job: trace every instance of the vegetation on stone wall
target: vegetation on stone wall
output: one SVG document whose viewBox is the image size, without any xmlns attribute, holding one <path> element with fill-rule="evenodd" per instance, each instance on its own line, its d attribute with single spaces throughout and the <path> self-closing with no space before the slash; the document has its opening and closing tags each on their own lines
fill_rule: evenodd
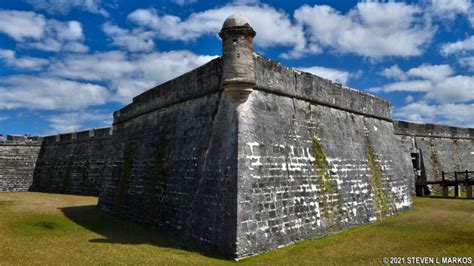
<svg viewBox="0 0 474 266">
<path fill-rule="evenodd" d="M 159 145 L 154 155 L 152 167 L 151 171 L 149 175 L 149 180 L 145 180 L 144 195 L 144 219 L 145 223 L 150 224 L 154 224 L 159 221 L 160 210 L 161 204 L 166 186 L 166 179 L 165 166 L 166 162 L 164 161 L 165 153 L 163 145 Z"/>
<path fill-rule="evenodd" d="M 383 191 L 381 182 L 382 172 L 380 164 L 378 163 L 376 155 L 371 144 L 368 144 L 367 148 L 368 160 L 368 166 L 370 173 L 370 182 L 374 190 L 375 196 L 375 205 L 378 211 L 381 218 L 385 217 L 389 212 L 387 197 Z"/>
<path fill-rule="evenodd" d="M 124 160 L 122 164 L 122 169 L 118 184 L 116 189 L 114 205 L 114 212 L 119 215 L 122 216 L 125 214 L 124 209 L 126 203 L 129 186 L 129 180 L 132 174 L 133 162 L 133 147 L 131 141 L 125 145 L 124 154 Z"/>
<path fill-rule="evenodd" d="M 324 218 L 328 220 L 330 226 L 334 226 L 338 210 L 338 202 L 334 196 L 337 192 L 336 188 L 331 184 L 332 177 L 333 173 L 331 171 L 332 167 L 327 160 L 324 148 L 318 138 L 313 138 L 312 143 L 312 148 L 313 152 L 312 156 L 315 158 L 315 163 L 316 169 L 319 175 L 317 179 L 319 184 L 320 189 L 321 205 L 321 209 Z"/>
</svg>

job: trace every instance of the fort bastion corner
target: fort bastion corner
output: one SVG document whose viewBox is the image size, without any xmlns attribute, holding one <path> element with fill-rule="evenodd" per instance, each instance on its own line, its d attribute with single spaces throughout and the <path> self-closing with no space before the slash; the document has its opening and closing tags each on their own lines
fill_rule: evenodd
<svg viewBox="0 0 474 266">
<path fill-rule="evenodd" d="M 234 15 L 226 19 L 219 34 L 222 40 L 222 56 L 198 68 L 136 96 L 130 104 L 114 113 L 114 121 L 112 127 L 44 137 L 36 140 L 15 140 L 0 142 L 0 167 L 8 170 L 0 172 L 0 191 L 33 191 L 98 196 L 100 210 L 134 222 L 146 224 L 175 237 L 195 243 L 234 259 L 250 256 L 307 239 L 322 236 L 389 217 L 410 208 L 414 185 L 412 154 L 420 151 L 442 149 L 438 159 L 439 167 L 472 167 L 474 129 L 456 130 L 460 134 L 421 134 L 432 127 L 392 120 L 390 103 L 367 93 L 345 87 L 314 75 L 289 68 L 253 52 L 253 39 L 257 34 L 244 16 Z M 458 165 L 451 166 L 448 156 L 457 156 Z M 448 142 L 463 142 L 455 150 Z M 419 146 L 412 146 L 414 138 Z"/>
</svg>

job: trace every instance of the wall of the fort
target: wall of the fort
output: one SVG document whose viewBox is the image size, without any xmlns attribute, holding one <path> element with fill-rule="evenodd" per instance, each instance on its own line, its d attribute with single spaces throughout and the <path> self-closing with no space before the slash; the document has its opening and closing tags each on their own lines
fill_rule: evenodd
<svg viewBox="0 0 474 266">
<path fill-rule="evenodd" d="M 419 124 L 400 121 L 394 121 L 395 133 L 402 143 L 402 149 L 404 153 L 421 153 L 427 181 L 437 181 L 441 180 L 441 171 L 448 172 L 474 170 L 474 129 L 470 128 L 462 128 L 449 126 L 429 124 Z"/>
<path fill-rule="evenodd" d="M 79 132 L 45 137 L 40 149 L 36 165 L 34 169 L 32 191 L 60 193 L 82 195 L 90 195 L 97 196 L 102 187 L 103 177 L 107 171 L 108 163 L 111 157 L 113 133 L 111 128 L 103 128 Z"/>
<path fill-rule="evenodd" d="M 412 205 L 407 183 L 410 172 L 409 155 L 402 154 L 390 120 L 390 107 L 388 103 L 373 96 L 339 86 L 329 81 L 310 74 L 296 72 L 259 56 L 256 60 L 257 87 L 240 109 L 239 132 L 238 256 L 250 255 L 314 236 L 320 236 L 346 228 L 371 222 L 407 209 Z"/>
<path fill-rule="evenodd" d="M 217 59 L 199 68 L 134 98 L 133 103 L 115 113 L 114 125 L 115 142 L 112 154 L 116 155 L 102 191 L 99 204 L 102 210 L 139 222 L 146 223 L 164 231 L 213 249 L 232 257 L 235 249 L 236 213 L 237 139 L 235 115 L 235 104 L 222 94 L 220 83 L 222 67 L 221 60 Z"/>
<path fill-rule="evenodd" d="M 46 137 L 40 146 L 35 146 L 37 157 L 27 157 L 37 165 L 28 167 L 29 175 L 23 174 L 25 182 L 33 182 L 31 189 L 36 191 L 99 196 L 99 205 L 102 210 L 133 221 L 147 224 L 184 239 L 198 243 L 230 257 L 243 257 L 312 237 L 324 235 L 384 218 L 409 208 L 411 204 L 408 182 L 411 176 L 410 153 L 402 152 L 400 139 L 395 138 L 389 103 L 371 95 L 347 88 L 316 76 L 290 69 L 255 54 L 253 69 L 256 81 L 253 91 L 246 97 L 254 83 L 251 78 L 243 83 L 224 83 L 222 58 L 215 59 L 207 64 L 150 90 L 134 98 L 132 103 L 114 113 L 114 127 Z M 25 156 L 27 152 L 14 151 Z M 11 157 L 12 149 L 6 152 Z"/>
<path fill-rule="evenodd" d="M 33 181 L 33 173 L 42 142 L 24 140 L 22 141 L 0 141 L 0 192 L 5 192 L 28 191 L 30 188 Z"/>
<path fill-rule="evenodd" d="M 201 67 L 135 97 L 133 103 L 114 113 L 114 127 L 45 137 L 40 145 L 21 146 L 14 152 L 7 143 L 0 146 L 11 158 L 15 152 L 32 162 L 25 170 L 15 165 L 7 168 L 16 170 L 9 175 L 25 183 L 17 186 L 36 191 L 100 196 L 99 205 L 102 210 L 133 221 L 147 224 L 184 239 L 198 243 L 230 257 L 243 257 L 312 237 L 320 236 L 377 220 L 409 208 L 411 203 L 407 182 L 410 178 L 410 153 L 402 153 L 399 139 L 395 138 L 389 103 L 368 94 L 347 88 L 310 74 L 298 72 L 259 56 L 255 56 L 256 87 L 242 103 L 222 90 L 222 58 L 216 59 Z M 0 160 L 1 165 L 9 160 Z"/>
</svg>

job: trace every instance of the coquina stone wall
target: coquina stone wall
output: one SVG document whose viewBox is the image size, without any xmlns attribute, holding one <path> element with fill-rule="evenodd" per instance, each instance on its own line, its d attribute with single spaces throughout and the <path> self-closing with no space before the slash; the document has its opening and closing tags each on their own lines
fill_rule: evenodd
<svg viewBox="0 0 474 266">
<path fill-rule="evenodd" d="M 421 160 L 425 176 L 427 181 L 439 181 L 442 179 L 441 172 L 465 171 L 466 170 L 473 171 L 474 167 L 474 129 L 470 128 L 462 128 L 442 125 L 428 124 L 419 124 L 402 121 L 394 121 L 395 134 L 400 140 L 402 144 L 402 151 L 407 154 L 414 153 L 420 154 Z"/>
<path fill-rule="evenodd" d="M 37 158 L 36 166 L 33 170 L 33 181 L 30 190 L 41 192 L 47 192 L 69 194 L 97 196 L 101 190 L 104 177 L 106 173 L 112 150 L 112 139 L 113 135 L 112 128 L 104 128 L 44 137 Z"/>
<path fill-rule="evenodd" d="M 41 141 L 33 141 L 25 140 L 23 141 L 0 141 L 0 192 L 9 192 L 28 191 L 30 188 L 33 181 L 33 173 L 41 146 Z"/>
<path fill-rule="evenodd" d="M 299 240 L 324 235 L 351 227 L 379 220 L 407 209 L 412 205 L 408 186 L 408 179 L 411 173 L 409 155 L 401 153 L 400 144 L 394 137 L 394 130 L 391 120 L 389 103 L 371 95 L 347 88 L 313 75 L 292 70 L 258 55 L 255 59 L 255 66 L 257 86 L 239 110 L 239 151 L 237 256 L 246 256 L 292 243 Z"/>
<path fill-rule="evenodd" d="M 34 172 L 33 191 L 91 195 L 99 194 L 99 206 L 103 211 L 140 223 L 144 223 L 175 236 L 217 251 L 231 258 L 241 258 L 313 237 L 321 236 L 378 220 L 410 208 L 411 204 L 408 181 L 410 177 L 410 155 L 402 152 L 400 140 L 395 137 L 389 102 L 313 75 L 293 70 L 253 53 L 252 42 L 255 33 L 246 19 L 239 16 L 230 16 L 219 34 L 223 40 L 223 56 L 177 78 L 151 89 L 134 98 L 133 102 L 115 113 L 112 128 L 46 137 L 43 141 Z"/>
<path fill-rule="evenodd" d="M 235 247 L 237 191 L 237 131 L 234 111 L 237 105 L 222 94 L 221 85 L 222 59 L 216 59 L 197 69 L 134 98 L 132 103 L 114 114 L 114 148 L 111 154 L 115 155 L 112 166 L 108 171 L 99 204 L 101 209 L 137 222 L 145 223 L 169 233 L 218 251 L 230 257 L 234 256 Z"/>
<path fill-rule="evenodd" d="M 225 72 L 226 57 L 236 60 L 231 50 L 223 50 L 230 53 L 180 77 L 157 87 L 134 98 L 133 103 L 116 112 L 114 118 L 114 159 L 100 196 L 100 207 L 105 211 L 139 222 L 145 223 L 184 239 L 198 243 L 233 258 L 239 258 L 256 254 L 301 240 L 324 235 L 384 218 L 410 208 L 411 204 L 408 182 L 411 173 L 409 154 L 402 154 L 399 141 L 395 138 L 389 103 L 371 95 L 347 88 L 310 74 L 296 71 L 254 54 L 250 58 L 241 54 L 247 52 L 252 31 L 246 29 L 244 38 L 232 36 L 246 48 L 238 51 L 238 58 L 244 58 L 230 74 Z"/>
</svg>

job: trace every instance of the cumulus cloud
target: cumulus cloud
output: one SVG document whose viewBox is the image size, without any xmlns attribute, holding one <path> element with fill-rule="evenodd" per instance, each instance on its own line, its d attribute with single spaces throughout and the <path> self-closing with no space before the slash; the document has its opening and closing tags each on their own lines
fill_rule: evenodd
<svg viewBox="0 0 474 266">
<path fill-rule="evenodd" d="M 294 11 L 294 16 L 298 23 L 304 26 L 309 35 L 310 40 L 312 44 L 332 49 L 341 53 L 350 53 L 373 58 L 379 58 L 387 56 L 400 56 L 405 57 L 421 55 L 425 47 L 431 40 L 435 31 L 427 21 L 423 19 L 422 10 L 417 6 L 399 2 L 379 2 L 368 1 L 359 3 L 344 15 L 330 6 L 320 5 L 311 6 L 305 5 Z"/>
<path fill-rule="evenodd" d="M 72 9 L 76 8 L 85 11 L 104 16 L 109 16 L 108 12 L 100 6 L 102 1 L 100 0 L 27 0 L 27 2 L 32 5 L 35 9 L 44 11 L 50 14 L 56 14 L 67 15 Z"/>
<path fill-rule="evenodd" d="M 441 53 L 446 56 L 452 54 L 459 53 L 463 53 L 474 50 L 474 36 L 472 36 L 464 40 L 451 43 L 447 43 L 441 46 Z"/>
<path fill-rule="evenodd" d="M 298 68 L 299 70 L 311 73 L 333 81 L 335 81 L 342 84 L 346 84 L 349 79 L 350 78 L 355 76 L 347 71 L 346 71 L 330 68 L 317 66 L 313 66 L 313 67 L 302 68 Z"/>
<path fill-rule="evenodd" d="M 4 49 L 0 49 L 0 60 L 1 60 L 8 66 L 17 69 L 35 70 L 39 70 L 45 67 L 49 62 L 48 60 L 42 58 L 30 57 L 29 56 L 17 57 L 15 51 Z"/>
<path fill-rule="evenodd" d="M 171 15 L 158 15 L 154 9 L 139 9 L 129 14 L 128 19 L 137 25 L 144 31 L 150 30 L 155 33 L 155 37 L 160 39 L 188 41 L 195 40 L 204 35 L 217 35 L 222 26 L 223 21 L 229 16 L 233 14 L 241 14 L 247 17 L 250 21 L 257 34 L 254 40 L 256 45 L 264 48 L 272 46 L 283 46 L 292 47 L 293 51 L 292 55 L 301 55 L 309 50 L 316 51 L 315 47 L 307 47 L 305 37 L 301 27 L 297 25 L 293 25 L 287 14 L 270 6 L 263 4 L 244 5 L 234 3 L 229 5 L 191 14 L 188 18 L 183 20 L 179 17 Z"/>
<path fill-rule="evenodd" d="M 428 92 L 432 90 L 432 85 L 431 81 L 425 80 L 414 80 L 410 81 L 403 81 L 391 83 L 385 85 L 381 87 L 378 87 L 369 89 L 370 92 L 374 92 L 374 93 L 383 91 L 388 93 L 391 92 L 399 91 L 412 92 Z"/>
<path fill-rule="evenodd" d="M 47 77 L 37 77 L 22 75 L 6 76 L 0 80 L 0 109 L 10 109 L 19 108 L 38 109 L 53 110 L 58 109 L 73 110 L 106 103 L 109 97 L 109 92 L 105 87 L 89 83 L 84 83 L 57 78 Z"/>
<path fill-rule="evenodd" d="M 452 21 L 458 15 L 468 15 L 472 7 L 471 0 L 448 0 L 450 1 L 442 0 L 428 0 L 426 2 L 428 7 L 428 11 L 434 16 L 443 20 Z"/>
<path fill-rule="evenodd" d="M 81 25 L 78 21 L 73 21 L 63 22 L 55 20 L 48 20 L 45 29 L 45 37 L 38 40 L 35 40 L 23 43 L 22 45 L 40 50 L 55 52 L 61 51 L 80 52 L 88 52 L 88 47 L 82 44 L 84 37 Z"/>
<path fill-rule="evenodd" d="M 112 124 L 112 115 L 109 113 L 103 113 L 91 110 L 86 109 L 75 112 L 62 113 L 54 115 L 51 115 L 46 118 L 50 125 L 51 130 L 46 134 L 52 134 L 72 132 L 83 130 L 87 128 L 86 123 L 94 122 L 104 126 L 108 126 Z"/>
<path fill-rule="evenodd" d="M 121 28 L 115 25 L 108 23 L 103 24 L 103 30 L 112 40 L 112 45 L 123 48 L 131 52 L 148 52 L 153 50 L 155 45 L 153 39 L 155 34 L 151 31 L 145 31 L 138 29 L 130 30 Z"/>
<path fill-rule="evenodd" d="M 23 41 L 28 38 L 35 39 L 40 39 L 44 34 L 44 29 L 46 25 L 46 20 L 42 15 L 32 12 L 9 10 L 0 10 L 0 32 L 6 34 L 12 38 L 17 41 Z"/>
<path fill-rule="evenodd" d="M 421 66 L 414 68 L 413 68 L 406 72 L 409 76 L 422 78 L 425 79 L 435 81 L 440 81 L 445 79 L 453 74 L 454 72 L 450 66 L 448 65 L 438 65 L 422 64 Z"/>
<path fill-rule="evenodd" d="M 405 57 L 422 55 L 424 48 L 431 42 L 435 29 L 425 17 L 420 6 L 398 2 L 380 2 L 368 1 L 359 3 L 347 13 L 343 14 L 329 6 L 319 5 L 310 6 L 305 5 L 295 10 L 292 18 L 283 11 L 257 1 L 235 1 L 224 6 L 194 13 L 184 19 L 174 15 L 166 14 L 160 15 L 153 9 L 138 9 L 128 15 L 128 20 L 138 26 L 129 33 L 142 42 L 152 36 L 141 37 L 138 33 L 153 32 L 156 39 L 191 41 L 206 35 L 215 35 L 220 29 L 225 18 L 232 14 L 241 14 L 248 17 L 257 34 L 255 41 L 256 45 L 263 48 L 278 46 L 290 47 L 290 50 L 280 55 L 285 58 L 298 58 L 306 54 L 314 54 L 322 52 L 324 48 L 340 53 L 351 53 L 372 58 L 379 58 L 389 56 L 400 56 Z M 126 47 L 130 45 L 118 45 L 119 41 L 114 41 L 116 45 Z M 124 35 L 128 32 L 121 32 L 120 36 Z"/>
<path fill-rule="evenodd" d="M 407 70 L 397 74 L 407 78 L 406 80 L 386 84 L 380 87 L 369 89 L 369 91 L 376 92 L 417 92 L 419 100 L 415 102 L 415 97 L 408 95 L 405 99 L 406 105 L 399 108 L 395 108 L 394 116 L 398 118 L 415 122 L 432 123 L 441 123 L 459 126 L 474 126 L 472 118 L 474 95 L 474 77 L 462 75 L 454 75 L 453 69 L 448 65 L 435 65 L 423 64 L 417 67 Z"/>
<path fill-rule="evenodd" d="M 468 68 L 469 71 L 474 72 L 474 56 L 470 56 L 472 57 L 467 57 L 461 58 L 458 60 L 460 65 L 464 67 Z"/>
<path fill-rule="evenodd" d="M 398 65 L 393 65 L 389 68 L 385 68 L 381 73 L 381 75 L 389 79 L 402 80 L 406 80 L 407 78 L 407 77 L 404 71 L 401 70 Z"/>
<path fill-rule="evenodd" d="M 130 102 L 131 98 L 144 91 L 163 82 L 178 76 L 199 66 L 215 58 L 216 56 L 197 55 L 189 51 L 181 50 L 183 51 L 158 52 L 143 54 L 134 54 L 130 55 L 123 51 L 115 51 L 85 55 L 70 55 L 60 60 L 53 62 L 47 71 L 50 75 L 62 78 L 74 79 L 92 82 L 105 82 L 114 93 L 110 100 L 119 101 L 125 103 Z"/>
<path fill-rule="evenodd" d="M 474 127 L 474 123 L 472 120 L 472 114 L 474 111 L 474 104 L 457 104 L 453 103 L 441 104 L 431 104 L 425 101 L 421 101 L 417 102 L 414 102 L 394 110 L 394 116 L 398 118 L 414 122 L 425 123 L 438 123 L 463 127 Z"/>
<path fill-rule="evenodd" d="M 449 77 L 439 82 L 433 84 L 433 89 L 427 95 L 428 98 L 432 98 L 439 102 L 443 103 L 454 102 L 466 102 L 474 100 L 474 78 L 469 76 L 458 75 L 453 77 Z"/>
<path fill-rule="evenodd" d="M 84 37 L 81 24 L 77 21 L 68 21 L 64 22 L 52 19 L 47 19 L 42 15 L 32 12 L 8 10 L 0 10 L 0 32 L 6 34 L 18 42 L 23 47 L 56 52 L 60 51 L 81 52 L 87 52 L 89 48 L 82 43 Z"/>
<path fill-rule="evenodd" d="M 460 75 L 453 76 L 454 72 L 449 65 L 435 65 L 423 64 L 418 67 L 410 69 L 402 74 L 410 79 L 408 80 L 390 83 L 383 86 L 369 89 L 372 92 L 393 92 L 397 91 L 412 92 L 420 92 L 425 93 L 424 98 L 434 100 L 439 103 L 458 102 L 466 102 L 474 99 L 474 77 Z"/>
</svg>

